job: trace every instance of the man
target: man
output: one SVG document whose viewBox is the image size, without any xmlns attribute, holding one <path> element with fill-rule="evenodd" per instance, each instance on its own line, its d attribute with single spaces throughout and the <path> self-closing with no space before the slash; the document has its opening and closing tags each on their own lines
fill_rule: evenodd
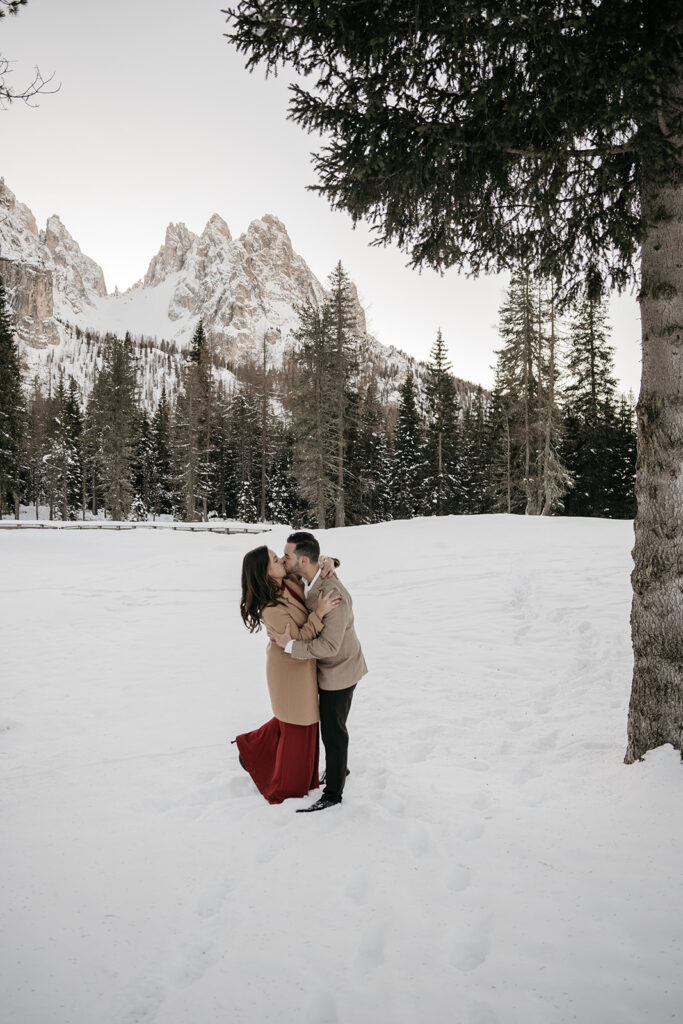
<svg viewBox="0 0 683 1024">
<path fill-rule="evenodd" d="M 341 803 L 347 772 L 348 734 L 346 724 L 356 684 L 368 671 L 355 629 L 351 597 L 337 578 L 322 579 L 321 574 L 319 544 L 312 534 L 300 530 L 288 536 L 284 554 L 287 571 L 300 576 L 304 584 L 304 594 L 307 607 L 314 610 L 320 593 L 335 589 L 341 596 L 341 603 L 326 615 L 322 632 L 311 641 L 292 640 L 288 626 L 284 634 L 268 631 L 269 637 L 293 657 L 299 659 L 316 658 L 319 695 L 321 735 L 326 754 L 326 771 L 325 788 L 320 799 L 309 807 L 300 809 L 298 813 L 316 811 Z"/>
</svg>

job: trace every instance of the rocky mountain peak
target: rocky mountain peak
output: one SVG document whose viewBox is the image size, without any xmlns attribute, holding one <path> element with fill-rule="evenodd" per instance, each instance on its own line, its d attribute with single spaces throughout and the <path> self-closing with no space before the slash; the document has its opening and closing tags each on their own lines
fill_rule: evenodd
<svg viewBox="0 0 683 1024">
<path fill-rule="evenodd" d="M 74 309 L 78 309 L 83 303 L 90 304 L 93 293 L 98 296 L 106 296 L 107 292 L 103 272 L 97 263 L 82 252 L 79 245 L 72 237 L 57 215 L 52 215 L 47 222 L 44 241 L 53 261 L 56 288 L 67 299 Z"/>
<path fill-rule="evenodd" d="M 0 256 L 7 258 L 42 262 L 39 254 L 40 248 L 40 235 L 34 216 L 29 208 L 16 200 L 14 193 L 6 186 L 4 178 L 0 178 Z"/>
<path fill-rule="evenodd" d="M 206 225 L 202 234 L 203 238 L 207 237 L 223 243 L 232 241 L 232 237 L 228 225 L 219 214 L 214 213 L 210 218 Z"/>
<path fill-rule="evenodd" d="M 284 223 L 272 214 L 265 214 L 262 218 L 254 220 L 249 224 L 247 231 L 240 239 L 247 251 L 253 251 L 257 249 L 281 249 L 284 253 L 293 254 L 292 243 Z"/>
<path fill-rule="evenodd" d="M 187 254 L 198 237 L 189 230 L 183 222 L 178 223 L 170 223 L 166 229 L 165 240 L 158 252 L 152 259 L 144 278 L 144 285 L 152 287 L 160 283 L 170 274 L 183 269 Z"/>
</svg>

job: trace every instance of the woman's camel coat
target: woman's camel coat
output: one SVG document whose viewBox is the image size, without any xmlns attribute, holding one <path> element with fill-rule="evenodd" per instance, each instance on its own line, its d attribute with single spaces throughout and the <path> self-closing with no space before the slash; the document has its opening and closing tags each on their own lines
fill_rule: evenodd
<svg viewBox="0 0 683 1024">
<path fill-rule="evenodd" d="M 273 713 L 276 718 L 285 723 L 307 726 L 319 722 L 317 674 L 315 660 L 295 660 L 276 644 L 270 641 L 267 648 L 266 673 Z M 303 590 L 300 585 L 288 579 L 285 585 L 301 597 L 301 602 L 284 588 L 280 599 L 283 603 L 266 606 L 261 615 L 264 624 L 282 634 L 289 623 L 292 639 L 311 640 L 322 631 L 323 623 L 314 612 L 309 612 L 303 603 Z"/>
</svg>

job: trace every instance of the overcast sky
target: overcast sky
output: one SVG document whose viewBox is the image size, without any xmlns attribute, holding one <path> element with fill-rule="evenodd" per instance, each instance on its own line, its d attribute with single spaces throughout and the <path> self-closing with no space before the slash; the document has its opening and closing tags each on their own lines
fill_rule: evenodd
<svg viewBox="0 0 683 1024">
<path fill-rule="evenodd" d="M 243 61 L 223 36 L 226 27 L 219 0 L 116 0 L 31 0 L 17 17 L 0 20 L 0 52 L 13 60 L 12 84 L 15 88 L 29 81 L 35 64 L 62 84 L 58 94 L 41 98 L 36 110 L 17 103 L 1 113 L 0 174 L 19 200 L 31 207 L 41 228 L 52 213 L 58 214 L 83 251 L 102 265 L 108 289 L 125 289 L 141 277 L 163 241 L 167 223 L 181 221 L 198 234 L 214 211 L 226 219 L 234 238 L 263 213 L 273 213 L 285 223 L 294 246 L 322 282 L 340 258 L 355 282 L 368 315 L 368 326 L 381 342 L 398 346 L 418 358 L 426 358 L 439 326 L 443 331 L 455 374 L 486 386 L 492 385 L 497 315 L 506 283 L 503 278 L 468 279 L 452 271 L 443 276 L 406 269 L 407 256 L 394 248 L 369 247 L 370 234 L 362 225 L 353 230 L 349 216 L 331 211 L 324 200 L 304 188 L 314 181 L 309 156 L 317 141 L 286 119 L 287 82 L 244 71 Z M 617 372 L 622 389 L 638 392 L 640 375 L 640 325 L 635 298 L 624 296 L 610 303 Z"/>
</svg>

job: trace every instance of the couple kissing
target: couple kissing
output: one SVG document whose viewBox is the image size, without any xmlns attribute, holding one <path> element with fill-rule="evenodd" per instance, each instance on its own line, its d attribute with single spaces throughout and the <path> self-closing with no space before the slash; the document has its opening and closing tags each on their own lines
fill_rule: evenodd
<svg viewBox="0 0 683 1024">
<path fill-rule="evenodd" d="M 318 542 L 310 532 L 300 531 L 290 534 L 281 559 L 265 545 L 248 552 L 243 559 L 240 613 L 249 632 L 258 632 L 264 623 L 270 640 L 266 654 L 266 678 L 274 717 L 258 729 L 235 737 L 241 764 L 269 803 L 279 803 L 290 797 L 302 797 L 319 787 L 318 762 L 319 751 L 318 724 L 326 755 L 325 787 L 319 799 L 296 813 L 318 812 L 341 803 L 347 775 L 348 735 L 346 724 L 356 685 L 368 670 L 355 629 L 351 596 L 335 574 L 336 560 L 321 557 Z"/>
</svg>

